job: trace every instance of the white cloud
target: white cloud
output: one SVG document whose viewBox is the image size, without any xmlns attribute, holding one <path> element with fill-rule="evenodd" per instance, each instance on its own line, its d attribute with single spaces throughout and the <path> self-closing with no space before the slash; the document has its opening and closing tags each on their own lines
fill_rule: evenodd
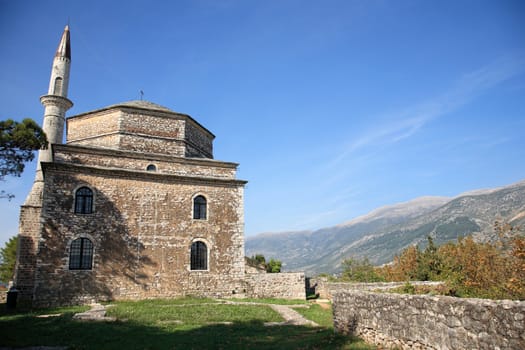
<svg viewBox="0 0 525 350">
<path fill-rule="evenodd" d="M 449 113 L 467 104 L 487 90 L 524 72 L 525 68 L 525 55 L 520 53 L 501 57 L 487 65 L 466 74 L 458 79 L 450 89 L 441 95 L 433 97 L 429 101 L 405 108 L 404 110 L 386 114 L 378 117 L 369 117 L 363 116 L 363 119 L 378 120 L 379 126 L 375 125 L 356 140 L 341 147 L 341 152 L 329 162 L 329 167 L 335 167 L 352 154 L 364 149 L 396 143 L 412 136 L 422 129 L 426 124 L 433 120 Z"/>
</svg>

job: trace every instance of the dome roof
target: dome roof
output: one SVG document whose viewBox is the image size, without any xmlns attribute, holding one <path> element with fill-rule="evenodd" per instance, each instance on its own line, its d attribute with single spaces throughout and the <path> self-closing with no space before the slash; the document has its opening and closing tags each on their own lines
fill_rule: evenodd
<svg viewBox="0 0 525 350">
<path fill-rule="evenodd" d="M 110 108 L 122 106 L 138 108 L 153 110 L 157 110 L 161 111 L 170 112 L 174 113 L 174 111 L 166 107 L 148 101 L 142 100 L 131 100 L 133 101 L 128 101 L 120 103 L 119 103 L 106 107 L 108 109 Z"/>
</svg>

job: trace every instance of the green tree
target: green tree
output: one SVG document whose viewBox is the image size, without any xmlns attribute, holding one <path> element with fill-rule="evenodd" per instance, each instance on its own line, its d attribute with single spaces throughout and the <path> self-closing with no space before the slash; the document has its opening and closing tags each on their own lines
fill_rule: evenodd
<svg viewBox="0 0 525 350">
<path fill-rule="evenodd" d="M 7 282 L 13 279 L 16 259 L 16 254 L 18 242 L 18 238 L 19 237 L 15 236 L 10 238 L 8 242 L 6 242 L 5 247 L 0 249 L 0 281 Z"/>
<path fill-rule="evenodd" d="M 259 268 L 263 268 L 269 273 L 278 273 L 281 271 L 282 263 L 280 260 L 275 259 L 271 259 L 267 262 L 263 254 L 257 254 L 254 256 L 245 258 L 248 265 L 254 267 Z"/>
<path fill-rule="evenodd" d="M 36 122 L 31 119 L 27 118 L 21 122 L 17 122 L 10 119 L 4 121 L 0 121 L 0 181 L 4 179 L 6 175 L 20 176 L 24 169 L 25 163 L 33 160 L 35 156 L 35 151 L 39 149 L 46 148 L 48 143 L 47 138 L 44 132 Z M 5 193 L 3 190 L 0 194 L 0 198 L 12 198 L 12 195 Z"/>
<path fill-rule="evenodd" d="M 269 273 L 277 273 L 281 272 L 282 262 L 279 260 L 278 260 L 271 258 L 269 262 L 266 265 L 266 271 Z"/>
<path fill-rule="evenodd" d="M 249 266 L 255 267 L 257 268 L 262 266 L 263 267 L 266 269 L 266 261 L 264 255 L 260 254 L 256 254 L 254 257 L 253 255 L 250 257 L 246 257 L 246 261 Z"/>
<path fill-rule="evenodd" d="M 380 282 L 385 280 L 382 277 L 378 275 L 373 265 L 369 262 L 368 258 L 364 258 L 363 260 L 359 260 L 354 258 L 348 258 L 342 261 L 342 265 L 343 269 L 341 279 L 346 281 L 359 282 Z"/>
<path fill-rule="evenodd" d="M 261 264 L 266 265 L 266 261 L 264 255 L 260 254 L 256 254 L 252 259 L 258 264 Z"/>
<path fill-rule="evenodd" d="M 426 247 L 424 251 L 418 254 L 417 261 L 417 279 L 422 281 L 433 280 L 440 280 L 443 267 L 443 263 L 441 258 L 438 252 L 438 247 L 434 243 L 432 237 L 428 236 L 427 238 L 428 242 Z"/>
</svg>

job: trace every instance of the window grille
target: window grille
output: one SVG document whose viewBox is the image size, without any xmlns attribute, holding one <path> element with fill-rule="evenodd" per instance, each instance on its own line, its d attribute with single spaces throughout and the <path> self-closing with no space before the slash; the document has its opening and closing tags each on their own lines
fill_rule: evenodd
<svg viewBox="0 0 525 350">
<path fill-rule="evenodd" d="M 208 253 L 206 244 L 200 241 L 198 241 L 191 244 L 191 270 L 207 270 L 208 266 L 207 261 L 207 257 Z"/>
<path fill-rule="evenodd" d="M 93 244 L 89 239 L 85 238 L 78 238 L 71 243 L 70 249 L 69 270 L 92 270 L 93 250 Z"/>
<path fill-rule="evenodd" d="M 200 195 L 194 198 L 193 219 L 205 220 L 207 217 L 207 201 L 205 197 Z"/>
<path fill-rule="evenodd" d="M 93 211 L 93 191 L 86 187 L 81 187 L 76 191 L 75 196 L 75 213 L 84 214 L 91 214 Z"/>
</svg>

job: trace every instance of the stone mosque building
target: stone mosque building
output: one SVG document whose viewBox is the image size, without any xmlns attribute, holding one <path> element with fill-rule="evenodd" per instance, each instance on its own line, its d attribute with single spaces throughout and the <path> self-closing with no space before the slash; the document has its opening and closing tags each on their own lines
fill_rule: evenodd
<svg viewBox="0 0 525 350">
<path fill-rule="evenodd" d="M 49 148 L 40 150 L 34 184 L 20 211 L 19 239 L 14 285 L 19 292 L 19 301 L 29 303 L 36 307 L 87 303 L 95 301 L 127 299 L 165 298 L 184 296 L 305 298 L 304 273 L 265 274 L 251 271 L 245 266 L 244 247 L 244 188 L 246 181 L 236 179 L 237 164 L 213 159 L 213 134 L 190 116 L 147 101 L 128 101 L 66 118 L 65 113 L 74 104 L 67 98 L 71 58 L 70 31 L 66 25 L 54 58 L 48 93 L 40 98 L 44 107 L 43 128 L 48 138 Z M 67 142 L 63 144 L 64 122 Z"/>
<path fill-rule="evenodd" d="M 96 300 L 155 298 L 187 295 L 204 296 L 232 296 L 245 293 L 243 192 L 246 181 L 236 179 L 236 163 L 213 160 L 213 134 L 191 117 L 147 101 L 129 101 L 66 118 L 65 113 L 74 104 L 67 98 L 71 57 L 69 29 L 66 25 L 54 59 L 48 93 L 40 98 L 45 108 L 43 126 L 51 146 L 40 151 L 34 185 L 20 211 L 19 247 L 14 286 L 20 291 L 19 298 L 29 301 L 35 306 L 83 303 Z M 66 143 L 62 145 L 64 121 L 66 125 Z"/>
</svg>

